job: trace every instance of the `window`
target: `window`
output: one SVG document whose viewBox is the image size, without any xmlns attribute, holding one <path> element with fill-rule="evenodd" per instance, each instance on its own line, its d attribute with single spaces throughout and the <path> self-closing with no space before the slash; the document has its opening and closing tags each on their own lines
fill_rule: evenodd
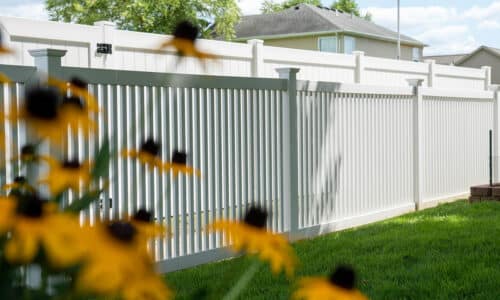
<svg viewBox="0 0 500 300">
<path fill-rule="evenodd" d="M 412 60 L 415 61 L 420 61 L 420 49 L 418 48 L 412 48 Z"/>
<path fill-rule="evenodd" d="M 354 37 L 349 36 L 345 36 L 344 39 L 344 53 L 347 54 L 352 54 L 352 52 L 356 50 L 356 41 Z"/>
<path fill-rule="evenodd" d="M 337 52 L 337 38 L 335 37 L 321 37 L 323 38 L 319 38 L 319 43 L 318 41 L 319 46 L 319 50 L 323 52 Z"/>
</svg>

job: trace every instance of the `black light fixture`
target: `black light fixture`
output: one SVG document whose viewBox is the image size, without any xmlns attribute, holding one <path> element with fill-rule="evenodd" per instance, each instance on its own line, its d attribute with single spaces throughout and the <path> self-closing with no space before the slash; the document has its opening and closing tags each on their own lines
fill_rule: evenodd
<svg viewBox="0 0 500 300">
<path fill-rule="evenodd" d="M 102 43 L 97 43 L 97 53 L 102 54 L 112 54 L 112 44 Z"/>
</svg>

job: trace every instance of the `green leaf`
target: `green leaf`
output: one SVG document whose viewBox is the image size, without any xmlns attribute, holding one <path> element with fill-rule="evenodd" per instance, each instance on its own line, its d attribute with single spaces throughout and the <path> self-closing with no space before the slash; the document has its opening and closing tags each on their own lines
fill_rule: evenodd
<svg viewBox="0 0 500 300">
<path fill-rule="evenodd" d="M 95 162 L 93 168 L 91 172 L 91 176 L 93 179 L 97 179 L 101 177 L 107 177 L 108 173 L 110 158 L 110 149 L 109 142 L 106 138 L 103 143 L 101 147 L 95 157 Z"/>
<path fill-rule="evenodd" d="M 74 213 L 78 213 L 83 210 L 89 207 L 91 203 L 99 199 L 100 193 L 101 195 L 102 190 L 98 190 L 96 191 L 91 191 L 87 193 L 81 198 L 72 202 L 69 206 L 65 208 L 65 211 Z"/>
</svg>

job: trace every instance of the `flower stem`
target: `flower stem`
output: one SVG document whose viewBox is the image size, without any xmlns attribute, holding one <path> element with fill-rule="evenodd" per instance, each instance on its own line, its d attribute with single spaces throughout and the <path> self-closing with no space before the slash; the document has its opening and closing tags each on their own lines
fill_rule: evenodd
<svg viewBox="0 0 500 300">
<path fill-rule="evenodd" d="M 262 262 L 258 260 L 255 260 L 254 262 L 239 279 L 238 281 L 228 293 L 224 296 L 223 300 L 233 300 L 237 298 L 237 297 L 244 289 L 248 284 L 253 277 L 261 266 Z"/>
</svg>

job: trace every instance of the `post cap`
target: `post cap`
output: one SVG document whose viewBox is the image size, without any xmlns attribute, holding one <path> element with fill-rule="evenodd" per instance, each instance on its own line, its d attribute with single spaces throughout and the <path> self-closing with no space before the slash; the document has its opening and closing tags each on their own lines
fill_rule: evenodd
<svg viewBox="0 0 500 300">
<path fill-rule="evenodd" d="M 52 49 L 34 49 L 28 51 L 32 57 L 62 57 L 66 55 L 67 51 L 68 50 Z"/>
<path fill-rule="evenodd" d="M 356 56 L 364 56 L 365 54 L 365 52 L 363 51 L 353 51 L 352 54 Z"/>
<path fill-rule="evenodd" d="M 422 82 L 423 84 L 424 79 L 406 79 L 406 80 L 410 86 L 414 87 L 418 87 L 422 86 Z"/>
<path fill-rule="evenodd" d="M 436 62 L 436 60 L 432 59 L 426 59 L 422 62 L 430 64 L 435 64 Z"/>
<path fill-rule="evenodd" d="M 264 42 L 263 40 L 259 39 L 249 39 L 251 40 L 247 40 L 247 44 L 263 44 Z"/>
<path fill-rule="evenodd" d="M 116 23 L 110 21 L 106 21 L 102 20 L 104 21 L 98 21 L 93 23 L 94 26 L 106 26 L 115 28 L 117 27 Z"/>
</svg>

